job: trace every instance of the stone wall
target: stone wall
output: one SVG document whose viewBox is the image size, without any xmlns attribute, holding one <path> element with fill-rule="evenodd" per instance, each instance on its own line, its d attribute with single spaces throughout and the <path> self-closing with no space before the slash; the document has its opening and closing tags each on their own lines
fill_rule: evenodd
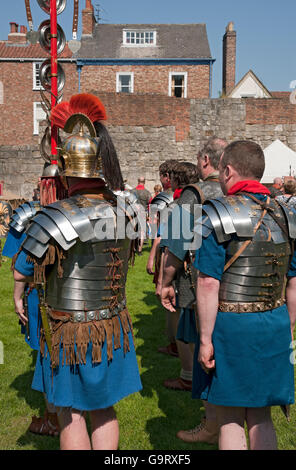
<svg viewBox="0 0 296 470">
<path fill-rule="evenodd" d="M 214 135 L 225 138 L 229 142 L 240 139 L 249 139 L 257 141 L 264 148 L 278 138 L 296 152 L 296 107 L 288 103 L 284 104 L 282 99 L 278 99 L 278 109 L 275 99 L 250 100 L 246 99 L 200 99 L 190 100 L 165 97 L 160 95 L 131 95 L 97 93 L 106 106 L 108 118 L 108 128 L 117 150 L 124 178 L 132 186 L 137 185 L 137 178 L 142 175 L 146 177 L 147 187 L 152 191 L 155 184 L 159 182 L 158 171 L 159 164 L 168 159 L 187 160 L 195 163 L 197 152 L 207 139 Z M 43 162 L 39 155 L 38 146 L 0 146 L 0 181 L 4 179 L 4 190 L 12 191 L 16 196 L 30 198 L 39 176 L 42 172 Z M 259 120 L 258 110 L 264 107 L 265 111 Z"/>
<path fill-rule="evenodd" d="M 13 145 L 15 146 L 0 146 L 0 179 L 4 181 L 3 187 L 4 191 L 3 195 L 8 198 L 19 198 L 32 199 L 33 188 L 37 187 L 38 178 L 42 173 L 44 161 L 40 156 L 40 154 L 38 146 L 22 145 L 24 146 Z"/>
</svg>

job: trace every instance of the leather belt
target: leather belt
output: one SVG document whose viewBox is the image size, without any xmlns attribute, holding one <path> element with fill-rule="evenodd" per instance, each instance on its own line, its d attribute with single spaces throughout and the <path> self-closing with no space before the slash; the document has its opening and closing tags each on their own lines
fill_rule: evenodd
<svg viewBox="0 0 296 470">
<path fill-rule="evenodd" d="M 117 305 L 114 309 L 110 310 L 111 309 L 104 309 L 89 311 L 78 311 L 68 312 L 58 311 L 51 308 L 50 314 L 54 319 L 57 317 L 59 318 L 70 319 L 70 321 L 75 323 L 82 322 L 82 323 L 86 322 L 102 320 L 109 319 L 117 315 L 126 308 L 126 302 L 124 301 Z"/>
<path fill-rule="evenodd" d="M 284 305 L 285 301 L 284 299 L 280 299 L 274 302 L 238 302 L 234 303 L 230 302 L 223 302 L 223 301 L 219 303 L 218 310 L 221 312 L 246 313 L 252 313 L 261 312 L 274 309 Z"/>
</svg>

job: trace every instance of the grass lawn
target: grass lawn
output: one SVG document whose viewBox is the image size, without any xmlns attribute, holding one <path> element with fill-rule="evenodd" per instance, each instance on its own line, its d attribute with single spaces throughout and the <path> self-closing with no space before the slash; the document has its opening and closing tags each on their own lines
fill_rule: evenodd
<svg viewBox="0 0 296 470">
<path fill-rule="evenodd" d="M 156 347 L 168 344 L 164 334 L 165 324 L 165 313 L 155 296 L 151 277 L 146 274 L 145 268 L 149 249 L 145 247 L 143 257 L 136 257 L 135 266 L 129 269 L 127 288 L 128 305 L 133 321 L 137 355 L 143 387 L 141 392 L 127 397 L 115 406 L 121 431 L 119 450 L 204 450 L 217 449 L 217 447 L 204 444 L 186 444 L 176 438 L 176 432 L 181 429 L 189 429 L 199 423 L 203 413 L 202 403 L 197 400 L 192 400 L 190 392 L 169 391 L 161 385 L 165 379 L 178 376 L 180 369 L 179 359 L 159 354 Z M 27 431 L 32 415 L 38 415 L 44 411 L 44 402 L 41 394 L 31 389 L 32 380 L 36 356 L 26 344 L 14 312 L 12 295 L 13 291 L 13 284 L 9 260 L 5 258 L 0 271 L 0 338 L 4 351 L 4 360 L 0 367 L 0 450 L 59 450 L 59 438 L 35 436 Z M 287 422 L 279 407 L 273 408 L 273 417 L 277 433 L 279 449 L 292 450 L 296 449 L 295 425 L 296 419 L 294 406 L 291 406 L 291 423 Z"/>
</svg>

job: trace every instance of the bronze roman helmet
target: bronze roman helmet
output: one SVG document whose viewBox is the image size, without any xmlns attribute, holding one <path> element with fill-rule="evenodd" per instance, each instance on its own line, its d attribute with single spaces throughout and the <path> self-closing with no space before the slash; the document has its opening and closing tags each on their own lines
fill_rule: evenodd
<svg viewBox="0 0 296 470">
<path fill-rule="evenodd" d="M 85 93 L 72 96 L 69 102 L 64 102 L 55 106 L 51 114 L 52 123 L 63 130 L 70 135 L 64 139 L 62 146 L 59 148 L 60 152 L 59 157 L 62 176 L 67 176 L 85 178 L 104 178 L 101 159 L 98 150 L 98 141 L 93 123 L 96 121 L 101 121 L 106 120 L 106 114 L 104 106 L 96 96 Z"/>
</svg>

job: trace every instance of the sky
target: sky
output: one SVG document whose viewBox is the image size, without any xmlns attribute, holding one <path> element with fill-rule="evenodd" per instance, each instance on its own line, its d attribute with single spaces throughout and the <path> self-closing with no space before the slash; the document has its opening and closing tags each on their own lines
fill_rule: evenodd
<svg viewBox="0 0 296 470">
<path fill-rule="evenodd" d="M 237 38 L 236 81 L 237 83 L 250 68 L 270 91 L 289 91 L 291 82 L 296 79 L 296 0 L 223 0 L 117 0 L 91 0 L 100 18 L 99 22 L 106 23 L 180 23 L 206 23 L 210 48 L 212 56 L 216 60 L 213 67 L 213 98 L 218 97 L 222 87 L 222 39 L 228 22 L 233 20 Z M 21 25 L 27 25 L 27 21 L 24 0 L 1 0 L 2 8 L 0 19 L 0 40 L 6 40 L 10 29 L 9 22 L 13 21 Z M 58 22 L 65 32 L 67 40 L 72 40 L 73 0 L 67 0 L 65 11 L 58 16 Z M 40 23 L 50 17 L 40 7 L 37 0 L 30 0 L 34 29 L 38 29 Z M 81 34 L 81 11 L 85 6 L 85 0 L 79 0 L 79 6 L 78 39 Z"/>
</svg>

